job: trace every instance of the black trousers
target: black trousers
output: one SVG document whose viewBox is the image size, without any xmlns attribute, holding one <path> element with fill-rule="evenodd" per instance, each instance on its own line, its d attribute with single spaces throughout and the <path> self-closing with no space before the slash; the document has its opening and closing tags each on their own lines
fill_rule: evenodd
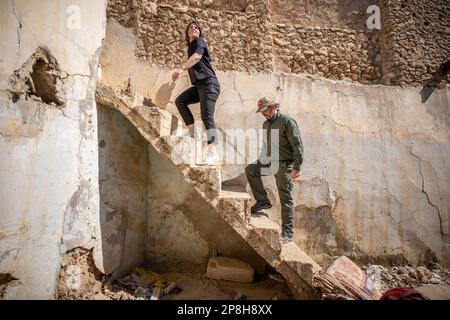
<svg viewBox="0 0 450 320">
<path fill-rule="evenodd" d="M 200 102 L 201 116 L 204 125 L 207 133 L 208 144 L 212 143 L 216 144 L 218 143 L 217 139 L 216 128 L 214 120 L 215 105 L 220 93 L 220 85 L 216 78 L 209 78 L 197 82 L 191 87 L 183 92 L 176 98 L 175 103 L 181 116 L 183 119 L 186 125 L 190 125 L 194 123 L 194 119 L 192 113 L 188 107 L 190 104 L 194 104 Z"/>
</svg>

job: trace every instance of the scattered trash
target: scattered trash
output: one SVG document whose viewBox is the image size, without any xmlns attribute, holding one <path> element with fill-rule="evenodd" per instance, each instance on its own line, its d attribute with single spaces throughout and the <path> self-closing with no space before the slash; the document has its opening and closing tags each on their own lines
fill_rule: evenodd
<svg viewBox="0 0 450 320">
<path fill-rule="evenodd" d="M 326 273 L 330 274 L 340 280 L 344 281 L 349 284 L 356 287 L 363 289 L 365 285 L 366 281 L 366 276 L 364 272 L 354 263 L 350 259 L 345 256 L 341 256 L 341 257 L 337 259 L 327 268 Z"/>
<path fill-rule="evenodd" d="M 330 265 L 325 272 L 322 271 L 315 275 L 314 281 L 323 293 L 322 298 L 335 300 L 350 299 L 373 300 L 378 298 L 378 293 L 375 293 L 372 280 L 352 261 L 345 256 L 341 256 Z"/>
<path fill-rule="evenodd" d="M 133 272 L 150 283 L 149 284 L 153 285 L 151 286 L 163 288 L 167 286 L 167 282 L 164 278 L 164 277 L 154 272 L 143 269 L 145 268 L 140 267 L 136 267 Z"/>
<path fill-rule="evenodd" d="M 284 282 L 284 278 L 280 275 L 276 274 L 268 274 L 268 277 L 276 281 L 280 282 Z"/>
<path fill-rule="evenodd" d="M 241 292 L 238 292 L 233 298 L 233 300 L 241 300 L 243 297 Z"/>
<path fill-rule="evenodd" d="M 342 294 L 324 293 L 322 297 L 325 300 L 354 300 L 354 299 L 350 297 L 343 294 Z"/>
<path fill-rule="evenodd" d="M 150 289 L 148 289 L 144 292 L 146 293 L 144 294 L 146 298 L 148 298 L 152 297 L 153 293 L 154 292 Z"/>
<path fill-rule="evenodd" d="M 182 289 L 177 287 L 177 283 L 174 281 L 170 281 L 161 275 L 155 272 L 153 272 L 142 267 L 135 267 L 132 273 L 116 281 L 119 284 L 128 290 L 138 300 L 159 300 L 163 295 L 180 293 Z M 126 298 L 126 293 L 118 298 L 122 299 Z"/>
<path fill-rule="evenodd" d="M 161 291 L 162 291 L 160 287 L 155 287 L 155 288 L 151 296 L 150 300 L 159 300 L 159 299 L 161 295 Z"/>
<path fill-rule="evenodd" d="M 335 260 L 326 271 L 321 270 L 314 275 L 313 285 L 321 290 L 323 299 L 337 300 L 350 299 L 377 300 L 416 300 L 429 298 L 414 288 L 432 283 L 433 285 L 440 286 L 439 291 L 440 296 L 445 296 L 445 291 L 440 288 L 450 285 L 450 272 L 436 263 L 417 267 L 411 264 L 403 266 L 395 266 L 388 268 L 378 265 L 370 265 L 359 267 L 346 257 L 342 256 Z"/>
<path fill-rule="evenodd" d="M 428 284 L 430 284 L 432 279 L 435 284 L 444 285 L 450 285 L 450 271 L 444 268 L 440 269 L 434 263 L 427 266 L 416 266 L 409 264 L 410 265 L 402 266 L 385 267 L 374 265 L 367 266 L 367 275 L 377 281 L 374 281 L 374 287 L 379 289 L 380 292 L 385 292 L 392 288 L 401 287 L 409 287 L 416 288 Z M 378 271 L 375 275 L 373 272 L 373 267 Z"/>
<path fill-rule="evenodd" d="M 163 292 L 164 294 L 168 294 L 176 288 L 177 286 L 176 282 L 174 282 L 170 283 L 166 288 L 164 288 Z"/>
</svg>

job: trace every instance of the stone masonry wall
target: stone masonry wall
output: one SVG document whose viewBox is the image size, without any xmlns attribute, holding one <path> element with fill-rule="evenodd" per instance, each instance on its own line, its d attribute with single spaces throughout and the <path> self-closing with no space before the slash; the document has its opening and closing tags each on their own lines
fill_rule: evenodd
<svg viewBox="0 0 450 320">
<path fill-rule="evenodd" d="M 440 77 L 444 82 L 449 83 L 449 76 L 436 74 L 441 65 L 450 61 L 450 2 L 446 0 L 427 0 L 399 1 L 387 0 L 382 3 L 384 29 L 385 35 L 385 50 L 384 55 L 389 57 L 384 66 L 385 83 L 392 84 L 426 84 L 432 79 L 440 81 Z"/>
<path fill-rule="evenodd" d="M 285 0 L 281 1 L 226 1 L 188 0 L 182 1 L 164 0 L 160 1 L 140 0 L 110 0 L 107 15 L 109 19 L 114 19 L 124 26 L 135 28 L 139 39 L 136 54 L 141 60 L 171 68 L 176 67 L 186 60 L 186 48 L 184 36 L 185 27 L 190 20 L 198 20 L 205 32 L 205 37 L 212 53 L 213 65 L 217 70 L 230 70 L 256 72 L 277 71 L 312 74 L 333 79 L 356 81 L 366 84 L 380 83 L 395 85 L 422 85 L 431 79 L 441 64 L 448 60 L 450 47 L 448 16 L 449 2 L 444 0 L 434 0 L 406 2 L 397 0 L 370 1 L 324 0 L 318 2 Z M 370 4 L 378 4 L 381 9 L 381 30 L 367 28 L 366 21 L 370 15 L 365 12 Z M 448 82 L 444 76 L 443 83 Z"/>
<path fill-rule="evenodd" d="M 364 32 L 348 29 L 341 29 L 335 28 L 325 29 L 321 28 L 311 29 L 304 28 L 298 25 L 274 24 L 272 33 L 274 34 L 274 51 L 279 67 L 287 72 L 317 74 L 331 79 L 352 80 L 364 83 L 377 82 L 381 75 L 381 58 L 377 32 Z"/>
<path fill-rule="evenodd" d="M 366 10 L 369 5 L 377 4 L 377 0 L 360 0 L 356 1 L 352 0 L 269 0 L 269 9 L 273 22 L 279 23 L 296 24 L 306 28 L 317 27 L 324 27 L 349 28 L 357 30 L 361 30 L 366 29 L 366 23 L 367 17 Z"/>
<path fill-rule="evenodd" d="M 187 5 L 192 7 L 197 8 L 212 10 L 235 11 L 243 12 L 249 9 L 249 4 L 255 1 L 250 0 L 224 0 L 220 1 L 208 0 L 155 0 L 154 2 L 160 4 L 173 5 L 180 4 Z"/>
<path fill-rule="evenodd" d="M 212 53 L 213 63 L 218 69 L 227 70 L 240 70 L 263 71 L 272 68 L 271 36 L 262 37 L 262 35 L 269 32 L 270 26 L 268 22 L 267 11 L 256 10 L 250 13 L 246 13 L 227 11 L 203 10 L 182 5 L 178 2 L 171 4 L 156 4 L 152 2 L 138 1 L 138 6 L 128 2 L 114 0 L 109 2 L 108 17 L 116 19 L 122 25 L 135 27 L 138 35 L 138 45 L 136 54 L 140 59 L 169 67 L 176 67 L 185 61 L 187 57 L 187 49 L 185 41 L 185 28 L 190 21 L 195 20 L 199 22 L 204 30 L 209 47 Z"/>
</svg>

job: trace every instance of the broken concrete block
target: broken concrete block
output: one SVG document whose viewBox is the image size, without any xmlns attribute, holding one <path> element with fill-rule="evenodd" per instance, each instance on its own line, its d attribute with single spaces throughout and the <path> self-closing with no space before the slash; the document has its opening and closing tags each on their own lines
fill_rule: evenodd
<svg viewBox="0 0 450 320">
<path fill-rule="evenodd" d="M 224 257 L 211 257 L 208 262 L 207 271 L 206 275 L 208 278 L 232 281 L 245 283 L 249 283 L 253 282 L 254 270 L 249 264 L 237 259 L 230 258 Z"/>
</svg>

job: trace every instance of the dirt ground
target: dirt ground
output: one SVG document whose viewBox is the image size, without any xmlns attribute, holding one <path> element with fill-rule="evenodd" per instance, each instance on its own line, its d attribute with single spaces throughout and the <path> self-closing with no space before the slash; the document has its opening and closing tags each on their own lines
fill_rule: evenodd
<svg viewBox="0 0 450 320">
<path fill-rule="evenodd" d="M 184 273 L 180 272 L 162 273 L 155 273 L 148 267 L 141 267 L 131 271 L 129 275 L 112 281 L 95 267 L 91 251 L 83 249 L 74 249 L 65 256 L 62 262 L 55 299 L 71 300 L 75 299 L 88 300 L 233 300 L 239 299 L 246 300 L 285 300 L 292 299 L 292 295 L 283 278 L 270 267 L 267 271 L 267 275 L 256 275 L 253 283 L 247 284 L 222 280 L 209 279 L 203 274 Z M 425 266 L 406 265 L 386 266 L 372 264 L 358 265 L 372 281 L 373 285 L 381 293 L 385 292 L 391 288 L 401 287 L 422 288 L 427 292 L 433 292 L 436 299 L 450 299 L 450 270 L 443 267 L 436 263 L 431 263 Z M 2 281 L 0 285 L 0 290 L 7 285 L 7 281 Z"/>
<path fill-rule="evenodd" d="M 271 273 L 271 277 L 255 275 L 255 282 L 247 284 L 222 280 L 208 279 L 204 274 L 180 273 L 163 273 L 158 275 L 167 284 L 175 282 L 177 286 L 168 293 L 163 293 L 158 300 L 229 300 L 234 299 L 257 300 L 266 300 L 277 299 L 282 300 L 291 299 L 291 293 L 281 276 Z M 69 300 L 133 300 L 138 299 L 134 289 L 126 285 L 119 279 L 111 281 L 95 268 L 91 250 L 76 249 L 68 253 L 63 260 L 59 277 L 56 299 Z M 144 268 L 146 270 L 151 272 L 151 268 Z M 144 299 L 151 299 L 147 295 Z M 154 291 L 154 287 L 148 291 Z"/>
<path fill-rule="evenodd" d="M 250 284 L 239 283 L 230 281 L 209 279 L 200 274 L 191 274 L 171 273 L 169 274 L 163 274 L 167 277 L 174 278 L 178 286 L 182 291 L 175 294 L 171 294 L 161 297 L 161 300 L 180 300 L 184 299 L 189 300 L 199 300 L 208 299 L 215 300 L 220 299 L 227 300 L 231 299 L 260 300 L 270 300 L 274 299 L 281 300 L 291 299 L 291 294 L 285 283 L 271 279 L 267 277 L 263 277 Z"/>
</svg>

